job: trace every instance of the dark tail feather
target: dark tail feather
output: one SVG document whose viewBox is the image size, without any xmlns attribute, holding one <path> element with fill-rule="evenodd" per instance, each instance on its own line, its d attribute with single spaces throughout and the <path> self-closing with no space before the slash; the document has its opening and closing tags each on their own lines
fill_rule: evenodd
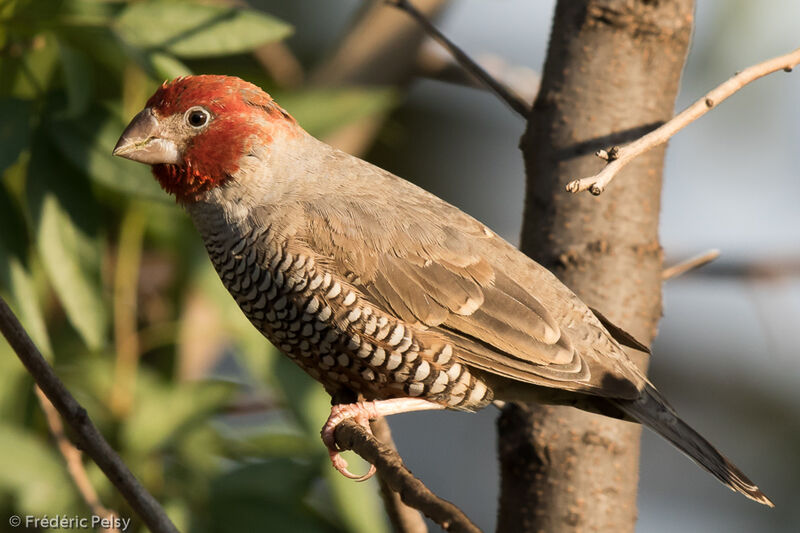
<svg viewBox="0 0 800 533">
<path fill-rule="evenodd" d="M 698 433 L 678 417 L 676 413 L 654 388 L 648 385 L 640 398 L 634 401 L 613 401 L 617 406 L 629 416 L 646 426 L 668 440 L 698 464 L 716 477 L 728 487 L 755 501 L 770 507 L 775 506 L 758 488 L 752 481 Z"/>
</svg>

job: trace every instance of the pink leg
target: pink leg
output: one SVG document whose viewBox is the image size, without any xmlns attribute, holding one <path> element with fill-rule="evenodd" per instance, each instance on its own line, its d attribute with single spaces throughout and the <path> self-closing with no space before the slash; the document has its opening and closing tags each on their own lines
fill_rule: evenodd
<svg viewBox="0 0 800 533">
<path fill-rule="evenodd" d="M 365 428 L 371 434 L 369 420 L 384 416 L 416 411 L 445 409 L 445 406 L 417 398 L 398 398 L 394 399 L 334 405 L 331 409 L 331 413 L 321 431 L 322 440 L 328 448 L 330 457 L 334 468 L 346 477 L 360 481 L 365 481 L 374 475 L 376 469 L 372 464 L 368 473 L 362 476 L 355 475 L 348 471 L 346 462 L 341 456 L 335 442 L 334 433 L 337 426 L 345 420 L 352 419 Z"/>
</svg>

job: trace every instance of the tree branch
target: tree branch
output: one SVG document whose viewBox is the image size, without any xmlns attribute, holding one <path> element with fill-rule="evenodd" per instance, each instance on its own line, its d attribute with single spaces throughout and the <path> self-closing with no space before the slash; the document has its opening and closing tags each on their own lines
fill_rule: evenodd
<svg viewBox="0 0 800 533">
<path fill-rule="evenodd" d="M 625 166 L 636 157 L 665 142 L 679 131 L 703 115 L 746 85 L 762 77 L 779 70 L 789 72 L 800 63 L 800 47 L 792 52 L 752 66 L 736 74 L 698 100 L 682 112 L 658 128 L 635 141 L 621 147 L 615 146 L 608 150 L 600 150 L 595 155 L 609 162 L 602 171 L 592 176 L 569 182 L 566 187 L 568 192 L 577 193 L 588 189 L 593 195 L 599 195 Z"/>
<path fill-rule="evenodd" d="M 378 472 L 378 480 L 384 505 L 395 533 L 428 533 L 428 528 L 420 512 L 415 509 L 404 504 L 401 500 L 400 494 L 392 490 L 383 474 Z M 373 435 L 383 444 L 395 451 L 396 447 L 392 437 L 389 425 L 385 417 L 381 417 L 370 422 Z"/>
<path fill-rule="evenodd" d="M 115 512 L 104 507 L 89 479 L 81 459 L 81 453 L 68 439 L 64 432 L 63 425 L 57 411 L 37 385 L 35 391 L 47 421 L 51 433 L 66 463 L 68 472 L 81 496 L 94 515 L 106 518 L 114 518 L 118 516 Z M 109 533 L 119 533 L 118 528 L 102 529 Z"/>
<path fill-rule="evenodd" d="M 402 13 L 381 2 L 374 2 L 365 5 L 330 57 L 325 60 L 309 77 L 313 85 L 328 87 L 339 87 L 356 85 L 369 86 L 392 86 L 404 90 L 416 74 L 416 60 L 419 49 L 425 38 L 425 34 L 420 27 Z M 346 152 L 356 155 L 363 154 L 373 142 L 386 118 L 385 113 L 357 120 L 323 139 L 328 143 Z M 427 17 L 434 17 L 445 9 L 451 0 L 418 0 L 418 5 Z"/>
<path fill-rule="evenodd" d="M 253 51 L 253 55 L 262 67 L 269 75 L 280 87 L 288 89 L 294 89 L 299 87 L 304 83 L 305 73 L 302 65 L 287 44 L 283 41 L 278 41 L 263 45 Z"/>
<path fill-rule="evenodd" d="M 490 75 L 461 49 L 450 40 L 407 0 L 385 0 L 388 4 L 406 12 L 419 23 L 422 28 L 436 41 L 449 51 L 463 68 L 482 82 L 523 118 L 527 118 L 529 111 L 529 105 L 514 95 L 503 85 Z"/>
<path fill-rule="evenodd" d="M 378 474 L 390 489 L 398 493 L 405 504 L 417 509 L 448 531 L 456 533 L 480 533 L 480 531 L 457 506 L 437 496 L 408 470 L 397 452 L 371 435 L 362 427 L 350 419 L 338 425 L 334 434 L 337 446 L 343 450 L 351 450 L 376 467 Z"/>
<path fill-rule="evenodd" d="M 699 268 L 717 259 L 720 255 L 720 251 L 717 249 L 711 249 L 699 255 L 695 256 L 664 269 L 662 273 L 662 276 L 665 281 L 681 275 L 691 270 Z"/>
<path fill-rule="evenodd" d="M 153 533 L 178 533 L 177 529 L 172 523 L 161 506 L 138 481 L 90 420 L 85 409 L 71 395 L 35 346 L 21 324 L 3 299 L 0 297 L 0 329 L 10 345 L 44 394 L 60 414 L 65 423 L 75 432 L 79 441 L 79 447 L 91 457 L 120 492 L 132 508 Z"/>
<path fill-rule="evenodd" d="M 469 71 L 464 69 L 448 52 L 431 40 L 421 49 L 417 62 L 420 76 L 439 81 L 480 89 L 487 90 L 486 85 Z M 476 60 L 486 71 L 490 75 L 504 85 L 519 100 L 525 102 L 528 109 L 535 98 L 538 89 L 540 78 L 535 71 L 527 67 L 510 64 L 500 57 L 490 54 L 480 54 Z"/>
<path fill-rule="evenodd" d="M 252 55 L 274 82 L 283 88 L 297 88 L 304 82 L 305 73 L 302 65 L 284 41 L 274 41 L 260 46 L 253 51 Z M 239 7 L 251 7 L 249 0 L 222 0 L 227 4 Z"/>
</svg>

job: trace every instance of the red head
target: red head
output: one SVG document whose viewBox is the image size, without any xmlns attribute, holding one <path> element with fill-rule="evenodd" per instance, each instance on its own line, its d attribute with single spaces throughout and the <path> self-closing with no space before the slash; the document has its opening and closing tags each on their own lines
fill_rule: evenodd
<svg viewBox="0 0 800 533">
<path fill-rule="evenodd" d="M 183 77 L 164 83 L 148 101 L 144 110 L 137 115 L 123 133 L 114 150 L 114 154 L 151 165 L 156 178 L 164 189 L 175 196 L 179 202 L 190 202 L 196 200 L 200 194 L 224 183 L 238 170 L 240 159 L 256 145 L 267 146 L 271 141 L 276 126 L 293 127 L 296 122 L 275 103 L 269 95 L 256 86 L 235 77 L 210 75 Z"/>
</svg>

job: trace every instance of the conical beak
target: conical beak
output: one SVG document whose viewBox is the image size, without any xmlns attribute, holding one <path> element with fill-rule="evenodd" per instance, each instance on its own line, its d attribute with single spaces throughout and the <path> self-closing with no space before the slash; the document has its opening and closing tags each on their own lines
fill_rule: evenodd
<svg viewBox="0 0 800 533">
<path fill-rule="evenodd" d="M 113 155 L 123 157 L 135 161 L 147 164 L 180 164 L 182 159 L 177 146 L 173 141 L 161 137 L 161 124 L 149 108 L 146 108 L 134 117 L 122 134 L 113 151 Z"/>
</svg>

